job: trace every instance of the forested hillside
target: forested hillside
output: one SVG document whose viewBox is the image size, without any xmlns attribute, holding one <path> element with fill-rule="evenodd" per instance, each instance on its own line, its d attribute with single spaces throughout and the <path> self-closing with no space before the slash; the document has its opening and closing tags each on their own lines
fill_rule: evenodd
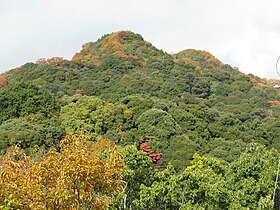
<svg viewBox="0 0 280 210">
<path fill-rule="evenodd" d="M 208 52 L 190 49 L 172 55 L 158 49 L 143 39 L 141 35 L 128 31 L 122 31 L 103 36 L 95 42 L 90 42 L 83 45 L 81 51 L 75 54 L 71 60 L 55 57 L 47 59 L 42 58 L 35 63 L 28 63 L 0 75 L 0 152 L 2 156 L 0 170 L 0 209 L 153 209 L 218 210 L 230 209 L 247 210 L 251 209 L 266 210 L 278 208 L 280 197 L 278 189 L 273 201 L 274 186 L 280 150 L 280 91 L 272 86 L 278 82 L 259 78 L 253 75 L 246 75 L 228 65 L 223 63 Z"/>
</svg>

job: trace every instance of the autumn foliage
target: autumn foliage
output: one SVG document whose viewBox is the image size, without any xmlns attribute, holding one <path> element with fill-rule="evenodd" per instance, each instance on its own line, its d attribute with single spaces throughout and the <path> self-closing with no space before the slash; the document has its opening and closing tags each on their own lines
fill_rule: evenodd
<svg viewBox="0 0 280 210">
<path fill-rule="evenodd" d="M 269 100 L 271 101 L 267 101 L 269 102 L 271 106 L 280 106 L 280 101 L 276 100 Z"/>
<path fill-rule="evenodd" d="M 86 43 L 70 62 L 58 57 L 46 59 L 39 59 L 37 63 L 29 62 L 0 76 L 0 210 L 23 209 L 47 209 L 51 210 L 98 209 L 123 210 L 127 209 L 158 210 L 165 209 L 212 210 L 239 209 L 274 210 L 273 201 L 277 210 L 280 205 L 280 186 L 278 181 L 275 199 L 272 201 L 280 149 L 280 81 L 263 79 L 251 74 L 245 75 L 236 68 L 223 63 L 206 51 L 190 49 L 172 55 L 157 48 L 147 41 L 140 35 L 127 30 L 105 35 L 93 42 Z M 114 143 L 104 138 L 111 138 Z M 265 148 L 276 148 L 271 150 Z"/>
<path fill-rule="evenodd" d="M 87 136 L 81 135 L 67 135 L 61 142 L 61 149 L 59 153 L 53 150 L 48 152 L 42 160 L 36 163 L 32 163 L 29 157 L 24 154 L 18 147 L 14 147 L 8 152 L 0 163 L 0 202 L 1 204 L 0 209 L 7 207 L 14 209 L 103 209 L 110 204 L 113 193 L 119 190 L 123 183 L 122 179 L 123 169 L 122 157 L 118 148 L 110 141 L 102 138 L 98 139 L 96 143 L 90 142 Z"/>
<path fill-rule="evenodd" d="M 0 75 L 0 87 L 2 87 L 6 85 L 7 83 L 7 77 L 4 73 L 4 75 Z"/>
<path fill-rule="evenodd" d="M 128 37 L 128 33 L 124 31 L 119 31 L 121 32 L 114 33 L 110 35 L 105 38 L 100 49 L 101 53 L 104 53 L 108 51 L 114 51 L 114 52 L 118 51 L 122 50 L 121 51 L 125 50 L 125 46 L 122 42 L 122 40 L 124 40 Z"/>
<path fill-rule="evenodd" d="M 146 140 L 142 142 L 139 146 L 139 150 L 142 150 L 144 152 L 152 159 L 153 163 L 155 163 L 161 159 L 161 153 L 157 152 L 156 152 L 150 148 L 149 144 L 148 146 L 148 141 Z"/>
<path fill-rule="evenodd" d="M 75 55 L 72 60 L 72 61 L 79 62 L 91 62 L 97 66 L 101 65 L 102 58 L 110 52 L 111 53 L 121 58 L 126 58 L 135 60 L 139 60 L 139 56 L 131 54 L 126 52 L 129 46 L 127 42 L 125 41 L 129 39 L 129 33 L 125 31 L 118 31 L 120 32 L 113 33 L 103 38 L 102 40 L 95 43 L 91 42 L 85 44 L 80 52 L 75 54 Z"/>
<path fill-rule="evenodd" d="M 191 64 L 198 68 L 200 68 L 203 66 L 220 67 L 224 64 L 223 63 L 208 52 L 206 51 L 191 49 L 187 49 L 189 50 L 185 50 L 173 55 L 174 58 L 176 62 L 180 61 L 181 60 L 185 62 L 186 63 Z"/>
<path fill-rule="evenodd" d="M 117 52 L 113 53 L 121 58 L 128 58 L 136 60 L 139 60 L 139 57 L 135 55 L 126 55 L 124 52 L 120 51 L 115 51 Z"/>
<path fill-rule="evenodd" d="M 52 64 L 61 65 L 65 63 L 66 61 L 64 58 L 60 57 L 53 57 L 48 59 L 44 58 L 41 58 L 36 61 L 36 64 Z"/>
</svg>

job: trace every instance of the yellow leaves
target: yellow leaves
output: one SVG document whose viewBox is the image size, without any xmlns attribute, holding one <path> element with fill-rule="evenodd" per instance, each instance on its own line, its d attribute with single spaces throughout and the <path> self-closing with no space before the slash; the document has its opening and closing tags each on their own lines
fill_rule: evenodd
<svg viewBox="0 0 280 210">
<path fill-rule="evenodd" d="M 24 185 L 26 181 L 26 174 L 31 167 L 30 158 L 25 155 L 25 153 L 16 146 L 15 146 L 10 149 L 0 162 L 0 179 L 1 177 L 0 186 L 0 203 L 3 204 L 4 202 L 9 203 L 13 203 L 14 208 L 19 208 L 24 199 L 23 198 L 24 194 L 23 189 L 25 188 Z"/>
<path fill-rule="evenodd" d="M 117 32 L 119 33 L 114 33 L 106 37 L 103 42 L 100 49 L 100 53 L 102 54 L 108 51 L 112 51 L 114 52 L 119 51 L 123 51 L 125 49 L 125 45 L 122 44 L 121 41 L 125 36 L 124 36 L 123 32 Z"/>
<path fill-rule="evenodd" d="M 47 153 L 42 161 L 32 164 L 29 162 L 29 158 L 15 149 L 7 154 L 0 167 L 0 176 L 1 180 L 0 193 L 0 203 L 3 203 L 6 198 L 18 201 L 16 208 L 23 209 L 76 209 L 80 208 L 103 209 L 108 205 L 114 192 L 118 191 L 123 183 L 122 178 L 124 167 L 119 149 L 109 140 L 102 138 L 98 138 L 96 143 L 90 142 L 88 137 L 84 135 L 67 135 L 61 142 L 61 151 L 59 152 L 52 150 Z"/>
<path fill-rule="evenodd" d="M 116 132 L 120 134 L 121 135 L 123 131 L 123 123 L 119 123 L 119 124 L 116 129 Z"/>
<path fill-rule="evenodd" d="M 131 119 L 133 117 L 133 113 L 132 109 L 125 109 L 124 112 L 124 117 L 127 119 Z"/>
<path fill-rule="evenodd" d="M 198 155 L 200 154 L 195 153 L 193 156 L 193 160 L 194 159 L 192 162 L 193 164 L 189 166 L 184 170 L 188 171 L 193 171 L 203 168 L 205 163 L 207 160 L 207 158 L 203 156 Z"/>
<path fill-rule="evenodd" d="M 60 143 L 60 145 L 62 149 L 66 147 L 70 146 L 74 147 L 72 146 L 82 143 L 84 143 L 90 140 L 90 137 L 86 135 L 68 135 L 62 139 Z"/>
</svg>

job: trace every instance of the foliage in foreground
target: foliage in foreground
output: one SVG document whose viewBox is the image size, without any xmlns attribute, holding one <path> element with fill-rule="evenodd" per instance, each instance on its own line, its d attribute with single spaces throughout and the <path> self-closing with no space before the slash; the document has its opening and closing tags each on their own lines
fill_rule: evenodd
<svg viewBox="0 0 280 210">
<path fill-rule="evenodd" d="M 1 183 L 0 188 L 0 209 L 115 209 L 141 209 L 145 210 L 178 209 L 193 210 L 197 209 L 206 210 L 222 210 L 226 209 L 233 210 L 240 209 L 273 210 L 273 204 L 272 197 L 279 153 L 274 149 L 269 150 L 258 144 L 253 144 L 236 160 L 229 164 L 216 159 L 195 154 L 191 163 L 183 172 L 177 173 L 172 165 L 161 171 L 154 169 L 151 159 L 143 152 L 137 150 L 135 146 L 127 146 L 122 149 L 117 148 L 110 140 L 99 138 L 96 143 L 88 141 L 88 137 L 83 135 L 67 135 L 61 142 L 61 152 L 51 150 L 35 163 L 18 148 L 14 147 L 9 150 L 1 161 L 0 174 Z"/>
<path fill-rule="evenodd" d="M 83 136 L 67 135 L 61 142 L 60 146 L 61 148 L 60 153 L 52 150 L 47 153 L 40 162 L 32 163 L 29 158 L 23 151 L 15 147 L 8 151 L 1 162 L 0 173 L 0 197 L 1 209 L 98 209 L 104 209 L 111 201 L 111 195 L 120 189 L 123 183 L 122 178 L 124 165 L 123 165 L 120 150 L 111 141 L 104 139 L 98 139 L 96 143 L 90 142 L 87 136 Z"/>
<path fill-rule="evenodd" d="M 208 210 L 222 210 L 226 209 L 233 210 L 245 210 L 249 209 L 262 210 L 273 210 L 273 204 L 272 197 L 274 186 L 274 179 L 276 172 L 277 164 L 279 155 L 276 150 L 266 150 L 263 146 L 256 144 L 252 144 L 237 160 L 228 165 L 223 165 L 217 159 L 204 157 L 197 154 L 195 155 L 191 165 L 184 170 L 181 174 L 177 174 L 172 166 L 157 174 L 150 186 L 143 184 L 140 188 L 140 199 L 135 202 L 137 209 L 182 209 L 189 210 L 193 209 Z"/>
</svg>

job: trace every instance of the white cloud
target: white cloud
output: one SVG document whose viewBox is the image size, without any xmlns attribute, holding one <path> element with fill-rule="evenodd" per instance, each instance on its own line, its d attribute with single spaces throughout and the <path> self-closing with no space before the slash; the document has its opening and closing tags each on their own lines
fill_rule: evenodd
<svg viewBox="0 0 280 210">
<path fill-rule="evenodd" d="M 276 0 L 258 0 L 254 1 L 242 0 L 225 1 L 221 0 L 144 0 L 140 1 L 132 0 L 121 0 L 117 1 L 109 0 L 98 1 L 94 0 L 12 0 L 6 1 L 0 0 L 0 26 L 1 30 L 0 37 L 0 72 L 10 69 L 30 61 L 35 61 L 41 57 L 63 56 L 69 59 L 80 49 L 82 44 L 89 41 L 94 41 L 104 34 L 124 29 L 133 31 L 142 34 L 144 38 L 152 43 L 157 47 L 169 52 L 177 52 L 184 49 L 191 48 L 206 50 L 233 66 L 238 66 L 241 71 L 254 74 L 263 77 L 277 77 L 275 70 L 275 63 L 280 53 L 280 3 Z"/>
</svg>

